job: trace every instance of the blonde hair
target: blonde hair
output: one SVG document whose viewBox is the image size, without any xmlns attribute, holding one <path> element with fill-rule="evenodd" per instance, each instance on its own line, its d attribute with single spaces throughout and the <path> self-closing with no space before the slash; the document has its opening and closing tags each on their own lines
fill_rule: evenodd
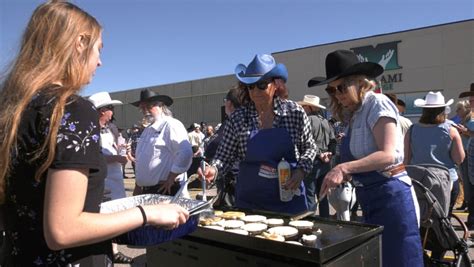
<svg viewBox="0 0 474 267">
<path fill-rule="evenodd" d="M 357 85 L 357 89 L 353 89 L 351 90 L 347 89 L 347 97 L 357 105 L 361 105 L 363 99 L 368 91 L 374 89 L 374 83 L 370 81 L 363 75 L 353 75 L 342 78 L 350 83 L 350 85 Z M 340 121 L 346 122 L 349 121 L 352 116 L 352 112 L 344 112 L 344 109 L 335 96 L 333 95 L 329 97 L 331 98 L 330 104 L 330 108 L 333 115 Z M 358 82 L 357 84 L 354 83 Z"/>
<path fill-rule="evenodd" d="M 0 203 L 4 203 L 5 193 L 5 179 L 9 174 L 11 166 L 11 154 L 16 150 L 17 134 L 23 113 L 34 95 L 41 92 L 55 98 L 50 119 L 49 130 L 45 141 L 35 153 L 31 161 L 45 158 L 35 176 L 36 181 L 46 172 L 54 158 L 56 141 L 59 125 L 67 101 L 89 82 L 91 74 L 87 66 L 94 44 L 100 39 L 102 28 L 95 18 L 71 3 L 59 1 L 50 1 L 37 7 L 33 13 L 23 35 L 19 53 L 0 87 L 0 104 L 1 108 L 0 117 Z M 79 41 L 85 48 L 82 52 L 77 49 Z M 59 86 L 52 86 L 58 83 L 62 84 Z"/>
<path fill-rule="evenodd" d="M 456 103 L 456 110 L 460 108 L 462 108 L 465 114 L 466 115 L 462 118 L 461 119 L 463 124 L 467 123 L 471 118 L 472 114 L 469 101 L 467 100 L 461 100 Z"/>
</svg>

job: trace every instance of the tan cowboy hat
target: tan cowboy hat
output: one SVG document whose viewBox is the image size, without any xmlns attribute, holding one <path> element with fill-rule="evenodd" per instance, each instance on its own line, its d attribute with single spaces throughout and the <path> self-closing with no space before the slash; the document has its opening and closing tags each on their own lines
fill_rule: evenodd
<svg viewBox="0 0 474 267">
<path fill-rule="evenodd" d="M 305 95 L 302 101 L 300 101 L 296 102 L 302 106 L 312 106 L 324 109 L 326 109 L 326 107 L 320 104 L 320 99 L 318 96 L 312 95 Z"/>
</svg>

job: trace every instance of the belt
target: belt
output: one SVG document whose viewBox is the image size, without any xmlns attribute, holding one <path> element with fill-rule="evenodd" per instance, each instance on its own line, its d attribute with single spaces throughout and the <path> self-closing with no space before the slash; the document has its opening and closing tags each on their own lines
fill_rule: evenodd
<svg viewBox="0 0 474 267">
<path fill-rule="evenodd" d="M 391 177 L 395 176 L 395 175 L 406 171 L 405 166 L 402 162 L 401 164 L 394 166 L 389 169 L 382 172 L 385 175 L 389 177 Z"/>
<path fill-rule="evenodd" d="M 398 165 L 394 166 L 384 171 L 372 171 L 370 172 L 353 174 L 353 178 L 352 181 L 355 187 L 362 187 L 375 184 L 377 183 L 386 181 L 396 175 L 401 173 L 405 171 L 405 167 L 402 163 Z"/>
<path fill-rule="evenodd" d="M 148 190 L 159 189 L 159 187 L 161 187 L 164 183 L 165 185 L 165 181 L 160 181 L 158 184 L 150 186 L 138 186 L 143 190 Z M 173 185 L 174 186 L 179 186 L 180 188 L 180 183 L 179 181 L 175 181 Z"/>
<path fill-rule="evenodd" d="M 165 183 L 164 180 L 163 182 L 159 182 L 158 184 L 150 186 L 141 186 L 139 187 L 143 190 L 149 189 L 149 190 L 157 188 L 155 189 L 157 189 Z"/>
</svg>

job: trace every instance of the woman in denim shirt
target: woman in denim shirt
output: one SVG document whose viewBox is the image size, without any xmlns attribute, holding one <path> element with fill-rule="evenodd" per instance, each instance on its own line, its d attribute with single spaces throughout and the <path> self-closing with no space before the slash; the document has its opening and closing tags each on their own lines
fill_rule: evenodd
<svg viewBox="0 0 474 267">
<path fill-rule="evenodd" d="M 326 90 L 331 99 L 331 110 L 339 119 L 348 123 L 345 136 L 341 145 L 341 163 L 334 167 L 326 176 L 321 188 L 320 197 L 326 195 L 329 190 L 344 182 L 352 179 L 356 187 L 357 198 L 361 205 L 365 222 L 384 226 L 382 242 L 382 254 L 383 266 L 423 266 L 423 252 L 418 228 L 416 210 L 417 203 L 414 201 L 411 183 L 403 166 L 403 143 L 400 127 L 398 121 L 398 112 L 396 107 L 385 95 L 372 93 L 373 84 L 368 80 L 382 74 L 383 69 L 379 64 L 368 62 L 359 62 L 357 57 L 352 51 L 344 50 L 338 50 L 326 55 L 326 77 L 315 77 L 308 82 L 309 87 L 327 84 Z"/>
</svg>

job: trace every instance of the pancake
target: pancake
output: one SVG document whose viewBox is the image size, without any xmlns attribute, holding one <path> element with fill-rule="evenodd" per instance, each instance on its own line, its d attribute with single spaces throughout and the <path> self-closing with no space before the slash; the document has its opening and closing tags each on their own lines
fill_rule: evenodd
<svg viewBox="0 0 474 267">
<path fill-rule="evenodd" d="M 269 227 L 273 227 L 280 226 L 284 225 L 284 220 L 279 218 L 269 218 L 271 219 L 267 219 L 265 222 Z"/>
<path fill-rule="evenodd" d="M 298 231 L 296 228 L 289 226 L 276 226 L 278 227 L 269 228 L 267 232 L 271 234 L 275 234 L 283 236 L 286 239 L 292 238 L 297 236 L 298 235 Z"/>
<path fill-rule="evenodd" d="M 241 229 L 248 231 L 250 234 L 255 235 L 261 234 L 261 233 L 267 229 L 267 225 L 262 223 L 250 223 L 242 226 Z"/>
<path fill-rule="evenodd" d="M 223 218 L 227 220 L 232 220 L 244 218 L 245 214 L 244 212 L 233 211 L 229 211 L 221 214 L 220 217 Z"/>
<path fill-rule="evenodd" d="M 224 228 L 229 229 L 236 229 L 240 228 L 246 224 L 243 221 L 239 220 L 226 220 L 223 224 Z"/>
<path fill-rule="evenodd" d="M 262 223 L 266 221 L 266 217 L 261 215 L 248 215 L 243 217 L 240 219 L 247 223 Z"/>
<path fill-rule="evenodd" d="M 317 236 L 315 235 L 307 235 L 303 234 L 302 237 L 303 244 L 305 244 L 307 246 L 315 246 L 317 238 Z"/>
</svg>

